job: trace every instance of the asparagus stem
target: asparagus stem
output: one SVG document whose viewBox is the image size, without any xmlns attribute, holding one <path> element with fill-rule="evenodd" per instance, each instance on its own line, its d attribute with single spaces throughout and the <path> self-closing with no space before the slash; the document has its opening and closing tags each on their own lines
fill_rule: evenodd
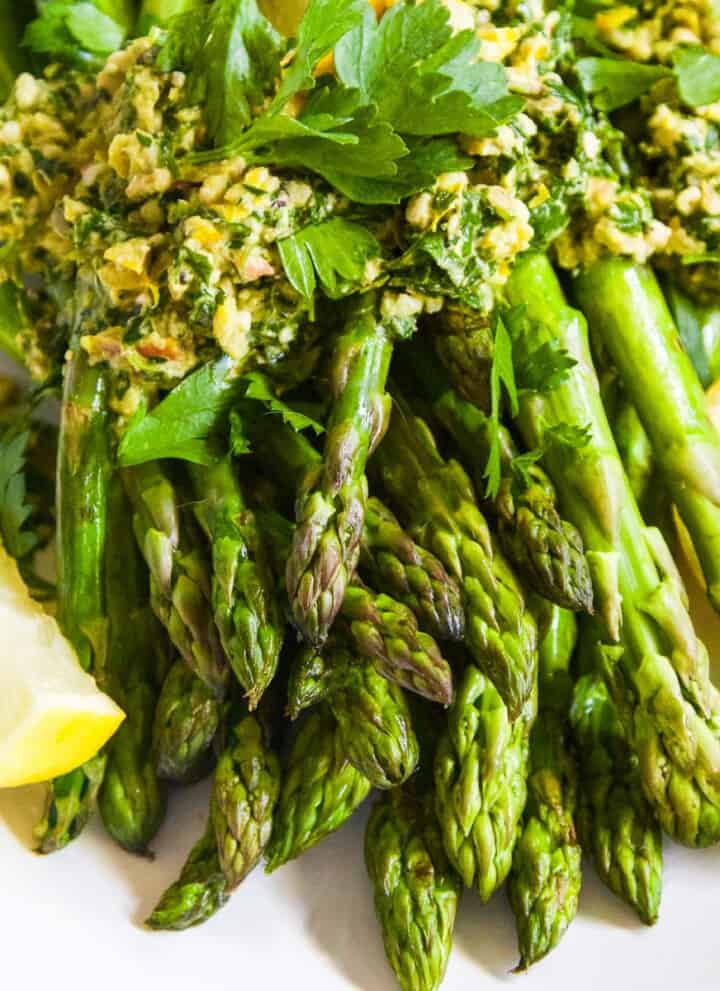
<svg viewBox="0 0 720 991">
<path fill-rule="evenodd" d="M 573 614 L 556 606 L 538 604 L 538 609 L 543 615 L 539 622 L 541 633 L 539 652 L 539 712 L 531 734 L 527 802 L 524 813 L 522 830 L 515 849 L 509 884 L 509 895 L 516 921 L 520 954 L 519 970 L 524 970 L 544 956 L 558 944 L 576 914 L 581 882 L 581 850 L 576 837 L 575 820 L 577 774 L 566 731 L 572 693 L 569 665 L 577 639 L 577 622 Z"/>
<path fill-rule="evenodd" d="M 571 716 L 573 728 L 579 751 L 580 779 L 577 824 L 582 848 L 592 855 L 597 872 L 607 886 L 635 910 L 642 921 L 649 925 L 657 921 L 662 887 L 662 837 L 658 823 L 640 785 L 638 769 L 627 744 L 618 713 L 602 681 L 596 675 L 588 674 L 580 678 L 575 688 Z"/>
<path fill-rule="evenodd" d="M 513 566 L 534 591 L 559 605 L 569 609 L 590 611 L 592 607 L 592 585 L 579 534 L 574 526 L 559 516 L 555 488 L 539 465 L 531 465 L 521 477 L 514 477 L 511 461 L 518 453 L 511 434 L 501 427 L 502 481 L 498 495 L 485 503 L 495 520 L 502 549 Z M 432 415 L 452 436 L 465 462 L 472 471 L 477 491 L 482 492 L 484 488 L 483 475 L 490 455 L 491 422 L 483 412 L 453 389 L 447 376 L 419 342 L 412 342 L 408 350 L 406 366 L 414 382 L 429 402 Z"/>
<path fill-rule="evenodd" d="M 353 301 L 347 323 L 335 346 L 331 378 L 331 390 L 334 402 L 329 421 L 322 463 L 308 473 L 299 489 L 296 511 L 297 524 L 286 574 L 288 592 L 296 624 L 306 639 L 314 645 L 322 644 L 341 605 L 345 589 L 357 566 L 367 498 L 365 471 L 367 459 L 383 433 L 389 416 L 389 400 L 384 391 L 392 350 L 391 341 L 385 329 L 375 318 L 375 295 L 366 295 Z"/>
<path fill-rule="evenodd" d="M 707 651 L 696 635 L 687 610 L 685 590 L 661 534 L 643 523 L 625 476 L 603 408 L 589 350 L 586 326 L 582 315 L 568 306 L 547 258 L 530 254 L 517 264 L 505 289 L 511 304 L 522 302 L 539 344 L 548 339 L 561 344 L 577 362 L 564 382 L 551 390 L 522 397 L 519 420 L 528 445 L 545 448 L 545 465 L 558 487 L 566 514 L 580 530 L 593 573 L 599 624 L 597 662 L 617 704 L 640 766 L 642 785 L 666 832 L 688 845 L 705 845 L 720 839 L 720 742 L 717 729 L 720 711 L 717 693 L 709 680 Z M 588 429 L 590 442 L 578 451 L 554 440 L 547 430 L 561 424 Z"/>
<path fill-rule="evenodd" d="M 58 621 L 75 648 L 81 665 L 104 685 L 107 651 L 107 617 L 104 579 L 108 491 L 111 469 L 111 456 L 106 372 L 98 366 L 91 366 L 82 349 L 72 351 L 65 368 L 57 473 L 58 582 Z M 98 755 L 85 765 L 55 780 L 49 785 L 44 814 L 35 832 L 39 852 L 47 853 L 61 848 L 80 833 L 91 816 L 105 769 L 106 755 Z"/>
<path fill-rule="evenodd" d="M 153 754 L 158 776 L 165 780 L 186 784 L 200 780 L 209 771 L 212 761 L 212 748 L 221 720 L 223 707 L 212 690 L 181 659 L 174 663 L 165 677 L 155 711 L 153 730 Z"/>
<path fill-rule="evenodd" d="M 192 669 L 220 698 L 224 694 L 227 682 L 227 666 L 210 607 L 211 583 L 206 560 L 189 518 L 181 512 L 175 488 L 169 476 L 157 462 L 149 462 L 136 467 L 124 469 L 124 479 L 133 507 L 133 527 L 138 544 L 150 571 L 152 606 L 181 655 Z"/>
<path fill-rule="evenodd" d="M 580 305 L 587 316 L 592 334 L 599 336 L 622 377 L 624 385 L 650 438 L 657 464 L 692 539 L 705 576 L 709 598 L 720 611 L 720 437 L 708 418 L 701 384 L 683 347 L 659 286 L 650 269 L 624 260 L 615 258 L 599 261 L 576 279 L 574 286 Z"/>
<path fill-rule="evenodd" d="M 335 719 L 327 708 L 321 706 L 308 715 L 299 732 L 290 751 L 268 851 L 266 871 L 271 872 L 316 844 L 343 824 L 368 795 L 372 784 L 347 760 Z"/>
<path fill-rule="evenodd" d="M 196 497 L 195 513 L 210 542 L 213 566 L 212 585 L 212 601 L 216 624 L 229 662 L 247 696 L 249 708 L 254 710 L 276 671 L 284 634 L 284 625 L 276 600 L 274 580 L 253 512 L 245 504 L 241 489 L 229 460 L 223 460 L 207 466 L 192 465 L 191 474 Z"/>
<path fill-rule="evenodd" d="M 99 809 L 106 829 L 120 845 L 132 852 L 143 853 L 156 834 L 164 818 L 166 807 L 165 793 L 158 780 L 152 753 L 152 728 L 159 683 L 167 653 L 164 649 L 161 629 L 150 609 L 147 573 L 134 542 L 126 540 L 132 516 L 120 478 L 115 476 L 110 487 L 108 530 L 109 534 L 105 581 L 109 624 L 108 669 L 107 685 L 109 692 L 126 713 L 126 719 L 106 748 L 107 764 L 98 799 Z"/>
<path fill-rule="evenodd" d="M 435 991 L 442 982 L 450 954 L 454 924 L 460 895 L 460 883 L 445 854 L 431 796 L 418 794 L 410 784 L 384 794 L 374 805 L 365 831 L 365 862 L 373 888 L 376 913 L 381 925 L 387 958 L 403 991 Z"/>
<path fill-rule="evenodd" d="M 279 761 L 267 743 L 264 730 L 258 718 L 252 715 L 244 715 L 230 727 L 228 744 L 219 759 L 215 773 L 211 803 L 211 816 L 220 862 L 227 884 L 227 892 L 237 887 L 259 862 L 271 836 L 274 812 L 280 790 L 281 771 Z"/>
<path fill-rule="evenodd" d="M 512 722 L 507 708 L 490 680 L 473 664 L 467 664 L 455 700 L 449 712 L 446 730 L 439 740 L 435 757 L 435 792 L 436 810 L 447 855 L 466 886 L 475 888 L 485 902 L 504 881 L 511 868 L 514 847 L 520 833 L 522 812 L 526 801 L 529 742 L 529 734 L 535 717 L 536 691 L 525 701 L 521 714 Z"/>
<path fill-rule="evenodd" d="M 396 411 L 387 434 L 374 459 L 378 474 L 412 537 L 421 545 L 437 555 L 450 574 L 460 582 L 464 592 L 466 641 L 474 658 L 493 681 L 515 718 L 532 692 L 536 661 L 536 631 L 534 621 L 526 609 L 521 589 L 514 575 L 495 546 L 484 517 L 477 506 L 471 482 L 458 462 L 444 462 L 426 423 L 411 414 L 404 403 Z"/>
<path fill-rule="evenodd" d="M 449 704 L 452 698 L 452 673 L 434 638 L 418 630 L 417 622 L 411 610 L 388 595 L 378 594 L 356 579 L 346 587 L 340 611 L 338 625 L 346 638 L 351 638 L 359 655 L 378 669 L 383 676 L 410 690 L 442 704 Z M 257 510 L 258 521 L 272 548 L 273 556 L 278 563 L 286 560 L 286 551 L 292 531 L 292 524 L 276 512 L 265 510 Z"/>
<path fill-rule="evenodd" d="M 327 696 L 329 706 L 337 721 L 340 744 L 349 762 L 370 781 L 373 787 L 387 789 L 403 784 L 416 769 L 419 756 L 418 742 L 413 730 L 409 706 L 402 689 L 385 678 L 370 664 L 358 660 L 353 651 L 341 642 L 326 648 L 332 656 L 327 663 L 335 672 L 335 677 Z"/>
<path fill-rule="evenodd" d="M 203 923 L 215 914 L 228 900 L 227 882 L 221 869 L 213 826 L 209 821 L 206 831 L 192 849 L 182 869 L 179 879 L 166 890 L 146 922 L 149 928 L 159 930 L 183 930 Z"/>
<path fill-rule="evenodd" d="M 402 528 L 393 514 L 379 499 L 372 497 L 367 501 L 358 572 L 375 588 L 408 606 L 416 616 L 422 629 L 438 639 L 461 639 L 464 626 L 463 604 L 458 584 L 449 574 L 437 557 L 418 545 Z M 302 476 L 318 466 L 322 458 L 307 439 L 282 422 L 279 417 L 267 417 L 250 427 L 256 431 L 255 444 L 263 466 L 282 484 L 289 480 L 295 485 Z"/>
</svg>

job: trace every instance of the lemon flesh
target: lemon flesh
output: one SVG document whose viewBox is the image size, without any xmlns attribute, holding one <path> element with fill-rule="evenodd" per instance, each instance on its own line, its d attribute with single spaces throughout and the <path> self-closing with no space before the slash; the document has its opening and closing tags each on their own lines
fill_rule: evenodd
<svg viewBox="0 0 720 991">
<path fill-rule="evenodd" d="M 71 646 L 61 633 L 57 623 L 30 596 L 13 559 L 0 546 L 0 787 L 10 787 L 48 780 L 73 769 L 92 757 L 112 735 L 124 718 L 122 711 L 112 700 L 98 689 L 93 678 L 82 670 Z"/>
</svg>

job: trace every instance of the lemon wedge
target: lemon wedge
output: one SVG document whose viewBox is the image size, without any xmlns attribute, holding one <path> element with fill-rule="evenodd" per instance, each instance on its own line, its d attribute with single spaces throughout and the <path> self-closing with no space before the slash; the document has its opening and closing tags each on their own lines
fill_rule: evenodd
<svg viewBox="0 0 720 991">
<path fill-rule="evenodd" d="M 674 522 L 683 554 L 694 576 L 705 590 L 706 585 L 702 569 L 689 533 L 674 505 L 672 509 Z M 705 403 L 708 416 L 715 427 L 720 431 L 720 379 L 711 385 L 705 394 Z"/>
<path fill-rule="evenodd" d="M 44 781 L 71 770 L 92 757 L 112 735 L 124 718 L 122 711 L 112 700 L 98 689 L 93 678 L 82 670 L 71 646 L 61 633 L 57 623 L 31 597 L 12 558 L 0 546 L 0 787 L 10 787 Z"/>
</svg>

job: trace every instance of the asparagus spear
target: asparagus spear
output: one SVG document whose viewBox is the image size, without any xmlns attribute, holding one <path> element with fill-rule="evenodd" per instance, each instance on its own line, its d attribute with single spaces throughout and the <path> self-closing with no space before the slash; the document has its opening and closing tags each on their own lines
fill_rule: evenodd
<svg viewBox="0 0 720 991">
<path fill-rule="evenodd" d="M 227 884 L 220 865 L 214 829 L 209 821 L 205 833 L 191 850 L 178 879 L 164 893 L 146 922 L 149 928 L 159 930 L 182 930 L 204 923 L 225 904 L 228 898 Z"/>
<path fill-rule="evenodd" d="M 402 991 L 435 991 L 441 984 L 450 954 L 452 934 L 460 893 L 459 880 L 447 861 L 430 794 L 418 794 L 411 784 L 384 794 L 374 805 L 365 831 L 365 862 L 373 888 L 376 913 L 381 923 L 386 953 Z"/>
<path fill-rule="evenodd" d="M 602 681 L 592 673 L 579 678 L 575 688 L 571 713 L 572 725 L 578 748 L 581 774 L 577 815 L 577 826 L 583 849 L 591 853 L 599 876 L 616 895 L 626 901 L 646 924 L 653 924 L 658 918 L 662 883 L 662 839 L 659 825 L 641 790 L 638 770 L 628 746 L 618 714 Z"/>
<path fill-rule="evenodd" d="M 124 479 L 134 509 L 133 526 L 136 538 L 151 574 L 151 597 L 153 608 L 181 655 L 196 674 L 219 696 L 223 694 L 227 681 L 227 666 L 209 605 L 210 581 L 206 561 L 187 516 L 183 515 L 178 504 L 178 496 L 170 477 L 157 462 L 149 462 L 136 467 L 124 469 Z"/>
<path fill-rule="evenodd" d="M 332 363 L 330 387 L 334 402 L 329 421 L 322 463 L 307 474 L 299 489 L 296 507 L 297 526 L 286 571 L 287 587 L 295 622 L 306 639 L 316 646 L 323 642 L 343 600 L 344 591 L 357 566 L 367 498 L 366 460 L 384 432 L 389 416 L 389 399 L 384 391 L 392 349 L 390 337 L 375 315 L 375 296 L 368 293 L 350 302 L 346 324 L 335 345 Z"/>
<path fill-rule="evenodd" d="M 566 726 L 572 695 L 572 684 L 569 667 L 577 638 L 577 622 L 572 612 L 556 607 L 537 602 L 541 634 L 539 652 L 539 712 L 531 734 L 527 801 L 524 812 L 522 830 L 515 849 L 509 884 L 509 895 L 516 921 L 520 954 L 519 970 L 524 970 L 544 956 L 557 945 L 577 912 L 581 880 L 581 851 L 575 832 L 576 768 L 566 735 Z"/>
<path fill-rule="evenodd" d="M 153 752 L 158 775 L 161 779 L 188 784 L 198 780 L 209 770 L 212 759 L 212 745 L 217 735 L 223 707 L 212 690 L 190 670 L 184 660 L 180 659 L 173 664 L 165 678 L 155 712 L 153 731 Z"/>
<path fill-rule="evenodd" d="M 230 665 L 247 695 L 249 708 L 253 710 L 276 672 L 284 634 L 284 626 L 276 600 L 274 579 L 253 513 L 245 504 L 241 489 L 229 460 L 222 460 L 207 466 L 191 465 L 191 475 L 196 496 L 195 513 L 211 544 L 213 568 L 212 583 L 212 604 L 221 640 Z"/>
<path fill-rule="evenodd" d="M 452 672 L 432 637 L 418 630 L 414 615 L 407 607 L 386 595 L 379 595 L 356 579 L 345 589 L 338 624 L 344 631 L 345 638 L 352 638 L 360 656 L 374 665 L 385 677 L 410 690 L 443 704 L 449 704 L 452 698 Z M 286 551 L 293 525 L 279 514 L 271 510 L 258 510 L 257 515 L 259 524 L 270 545 L 276 565 L 286 559 Z"/>
<path fill-rule="evenodd" d="M 362 662 L 345 646 L 334 645 L 330 649 L 333 657 L 330 663 L 336 670 L 335 686 L 328 694 L 328 704 L 337 721 L 339 742 L 348 761 L 376 787 L 386 789 L 402 784 L 416 769 L 419 754 L 418 742 L 412 727 L 410 710 L 402 689 L 379 674 L 371 664 Z"/>
<path fill-rule="evenodd" d="M 103 684 L 107 649 L 107 618 L 104 578 L 108 489 L 111 470 L 111 460 L 107 380 L 105 370 L 91 365 L 82 349 L 71 352 L 65 367 L 57 471 L 58 583 L 58 621 L 75 648 L 80 664 Z M 100 754 L 83 766 L 55 780 L 49 785 L 44 814 L 35 831 L 38 850 L 44 854 L 60 849 L 81 832 L 92 813 L 105 769 L 106 755 Z"/>
<path fill-rule="evenodd" d="M 308 645 L 302 645 L 293 660 L 288 679 L 288 714 L 292 720 L 296 720 L 302 711 L 329 697 L 335 685 L 343 676 L 343 668 L 338 669 L 334 661 L 336 655 L 334 649 L 335 636 L 333 632 L 321 653 Z"/>
<path fill-rule="evenodd" d="M 687 611 L 685 590 L 660 532 L 643 524 L 623 470 L 599 396 L 598 382 L 591 361 L 583 316 L 568 306 L 547 258 L 530 254 L 517 264 L 505 289 L 511 304 L 523 302 L 525 318 L 531 322 L 537 345 L 549 339 L 563 346 L 577 362 L 564 381 L 554 389 L 521 397 L 520 422 L 528 446 L 545 448 L 544 463 L 561 493 L 565 513 L 580 529 L 593 573 L 596 605 L 601 626 L 597 661 L 616 701 L 632 747 L 639 761 L 642 786 L 664 829 L 681 842 L 699 847 L 720 840 L 720 742 L 717 729 L 720 710 L 717 694 L 709 679 L 707 651 L 695 633 Z M 561 425 L 588 430 L 588 444 L 577 451 L 548 431 Z"/>
<path fill-rule="evenodd" d="M 535 714 L 536 690 L 525 702 L 522 712 L 514 721 L 510 720 L 508 710 L 491 681 L 471 662 L 466 668 L 448 717 L 447 726 L 439 741 L 435 758 L 435 792 L 436 810 L 447 855 L 466 886 L 475 888 L 486 901 L 503 882 L 510 871 L 514 848 L 520 832 L 522 813 L 527 794 L 528 740 Z"/>
<path fill-rule="evenodd" d="M 420 546 L 403 530 L 395 516 L 378 498 L 371 497 L 368 501 L 359 562 L 360 572 L 370 584 L 387 593 L 410 608 L 417 618 L 422 629 L 441 640 L 461 640 L 464 632 L 464 612 L 459 586 L 449 575 L 436 556 Z"/>
<path fill-rule="evenodd" d="M 706 389 L 720 378 L 720 308 L 716 305 L 703 305 L 690 298 L 674 282 L 669 282 L 664 288 L 665 297 L 685 350 L 689 357 L 704 389 Z"/>
<path fill-rule="evenodd" d="M 592 335 L 600 338 L 622 377 L 624 385 L 649 436 L 658 467 L 692 539 L 705 576 L 709 597 L 716 609 L 720 609 L 720 437 L 708 418 L 701 384 L 680 342 L 679 336 L 658 284 L 650 269 L 619 258 L 609 258 L 597 262 L 575 280 L 574 287 L 580 305 L 588 319 Z"/>
<path fill-rule="evenodd" d="M 499 494 L 485 504 L 495 519 L 502 549 L 518 572 L 538 594 L 568 609 L 590 611 L 592 607 L 592 585 L 580 537 L 575 527 L 559 515 L 554 487 L 540 465 L 530 465 L 521 476 L 515 477 L 511 464 L 518 452 L 510 432 L 501 428 L 502 479 Z M 448 378 L 436 361 L 432 361 L 422 342 L 410 343 L 405 366 L 429 403 L 433 417 L 449 432 L 473 474 L 477 491 L 484 490 L 483 475 L 490 455 L 491 422 L 483 412 L 453 389 Z"/>
<path fill-rule="evenodd" d="M 412 726 L 410 710 L 403 691 L 378 673 L 372 665 L 357 656 L 347 638 L 334 629 L 322 653 L 318 654 L 309 647 L 303 648 L 295 659 L 288 685 L 289 713 L 294 720 L 303 710 L 324 700 L 328 703 L 338 723 L 338 732 L 348 760 L 378 788 L 391 788 L 404 782 L 415 770 L 418 760 L 418 742 Z"/>
<path fill-rule="evenodd" d="M 367 501 L 359 564 L 360 574 L 374 587 L 408 606 L 415 614 L 422 629 L 439 639 L 461 639 L 464 625 L 463 604 L 458 584 L 448 573 L 436 556 L 418 545 L 405 532 L 387 506 L 374 496 Z M 265 469 L 283 485 L 289 478 L 296 486 L 304 474 L 319 468 L 321 457 L 309 441 L 276 416 L 257 419 L 249 416 L 249 425 L 257 453 Z"/>
<path fill-rule="evenodd" d="M 163 658 L 162 632 L 149 607 L 149 592 L 147 575 L 134 542 L 126 540 L 130 525 L 130 511 L 121 481 L 117 475 L 111 481 L 108 509 L 108 548 L 106 556 L 106 590 L 109 625 L 107 671 L 107 685 L 110 693 L 126 712 L 126 719 L 107 747 L 107 766 L 98 798 L 99 809 L 106 829 L 119 844 L 132 852 L 143 853 L 156 834 L 164 818 L 166 807 L 165 793 L 159 782 L 152 754 L 152 727 Z"/>
<path fill-rule="evenodd" d="M 354 768 L 345 755 L 335 719 L 326 707 L 320 706 L 308 715 L 293 744 L 288 759 L 267 856 L 266 871 L 271 872 L 316 844 L 343 824 L 368 795 L 371 785 L 367 778 Z"/>
<path fill-rule="evenodd" d="M 244 715 L 230 727 L 228 743 L 216 766 L 211 803 L 211 815 L 221 867 L 227 883 L 227 893 L 237 887 L 259 862 L 270 838 L 273 824 L 273 816 L 280 789 L 281 774 L 279 761 L 268 745 L 265 732 L 258 718 L 252 715 Z"/>
<path fill-rule="evenodd" d="M 493 681 L 509 708 L 511 717 L 517 716 L 532 691 L 536 659 L 536 631 L 534 621 L 526 609 L 521 589 L 509 567 L 495 547 L 485 520 L 477 506 L 471 482 L 457 461 L 443 461 L 428 426 L 401 405 L 392 420 L 389 430 L 374 459 L 378 474 L 414 539 L 437 555 L 449 572 L 461 582 L 465 597 L 466 639 L 472 655 Z"/>
<path fill-rule="evenodd" d="M 468 401 L 485 411 L 490 410 L 490 378 L 494 347 L 491 323 L 485 313 L 469 310 L 456 302 L 447 302 L 437 319 L 436 345 L 438 353 L 448 370 L 452 381 Z"/>
</svg>

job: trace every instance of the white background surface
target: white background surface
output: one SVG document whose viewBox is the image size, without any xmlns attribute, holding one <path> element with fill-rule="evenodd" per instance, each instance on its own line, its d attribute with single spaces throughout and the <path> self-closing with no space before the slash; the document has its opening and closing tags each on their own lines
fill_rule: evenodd
<svg viewBox="0 0 720 991">
<path fill-rule="evenodd" d="M 29 851 L 31 829 L 42 807 L 38 788 L 0 792 L 0 987 L 18 991 L 184 991 L 307 989 L 314 991 L 393 991 L 395 984 L 384 957 L 362 858 L 363 809 L 336 835 L 269 878 L 256 870 L 217 916 L 203 927 L 184 933 L 157 934 L 142 930 L 142 921 L 165 886 L 175 878 L 189 844 L 203 830 L 208 786 L 199 784 L 193 791 L 173 794 L 168 819 L 154 845 L 158 857 L 152 863 L 117 850 L 96 823 L 63 852 L 42 859 Z M 720 848 L 691 852 L 666 843 L 666 869 L 660 922 L 648 930 L 597 881 L 587 861 L 579 915 L 559 947 L 527 975 L 510 975 L 516 960 L 514 923 L 502 891 L 485 906 L 470 892 L 463 897 L 444 991 L 482 988 L 533 991 L 660 991 L 720 988 Z M 720 621 L 710 615 L 701 593 L 694 592 L 700 628 L 712 653 L 720 657 Z"/>
</svg>

